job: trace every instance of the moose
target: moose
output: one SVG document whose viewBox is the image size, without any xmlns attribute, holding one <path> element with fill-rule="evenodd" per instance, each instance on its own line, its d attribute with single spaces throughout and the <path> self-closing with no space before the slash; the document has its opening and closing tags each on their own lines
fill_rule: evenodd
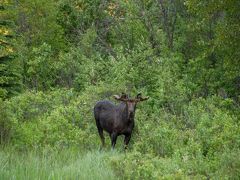
<svg viewBox="0 0 240 180">
<path fill-rule="evenodd" d="M 117 95 L 112 96 L 117 100 L 122 102 L 121 103 L 117 105 L 114 104 L 110 101 L 106 100 L 98 101 L 94 107 L 94 115 L 96 122 L 96 124 L 100 138 L 101 138 L 102 146 L 103 147 L 105 146 L 105 142 L 104 138 L 103 131 L 104 130 L 109 133 L 111 139 L 111 143 L 112 149 L 114 149 L 117 139 L 117 138 L 120 134 L 125 136 L 124 141 L 125 148 L 126 150 L 131 137 L 132 131 L 134 127 L 134 118 L 135 114 L 136 106 L 138 102 L 147 100 L 149 98 L 147 97 L 143 97 L 142 98 L 141 93 L 137 94 L 136 98 L 132 99 L 126 94 L 124 93 L 123 92 L 121 96 Z"/>
</svg>

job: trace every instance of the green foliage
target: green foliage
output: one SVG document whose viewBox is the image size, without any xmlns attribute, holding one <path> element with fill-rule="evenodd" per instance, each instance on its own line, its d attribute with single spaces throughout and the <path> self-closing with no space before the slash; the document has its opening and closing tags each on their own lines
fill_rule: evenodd
<svg viewBox="0 0 240 180">
<path fill-rule="evenodd" d="M 238 100 L 239 92 L 239 68 L 237 68 L 239 65 L 239 57 L 237 49 L 239 49 L 240 45 L 239 37 L 235 35 L 239 33 L 239 21 L 237 20 L 239 17 L 239 13 L 238 9 L 239 3 L 236 1 L 214 1 L 210 2 L 204 1 L 199 2 L 194 0 L 188 0 L 186 4 L 191 14 L 196 15 L 198 19 L 196 21 L 193 25 L 198 25 L 192 30 L 198 29 L 197 32 L 201 33 L 198 39 L 197 43 L 200 49 L 196 58 L 197 62 L 195 68 L 199 69 L 201 68 L 203 72 L 199 79 L 198 77 L 196 85 L 201 86 L 207 95 L 216 93 L 217 89 L 223 88 L 226 93 L 229 97 L 234 97 Z M 221 81 L 218 77 L 222 77 Z"/>
<path fill-rule="evenodd" d="M 9 110 L 8 106 L 6 105 L 2 99 L 0 99 L 0 131 L 0 144 L 6 144 L 10 142 L 11 133 L 11 129 L 15 126 L 15 120 L 13 115 Z"/>
<path fill-rule="evenodd" d="M 57 90 L 46 93 L 40 92 L 27 92 L 2 103 L 1 109 L 1 125 L 0 127 L 6 131 L 2 136 L 3 141 L 6 135 L 7 136 L 8 142 L 18 148 L 37 147 L 43 147 L 47 146 L 54 147 L 61 147 L 78 146 L 82 149 L 96 148 L 99 140 L 97 134 L 95 133 L 96 129 L 95 123 L 92 117 L 93 117 L 92 109 L 96 101 L 100 98 L 105 98 L 116 93 L 116 88 L 112 87 L 112 91 L 106 91 L 110 87 L 100 86 L 100 88 L 91 87 L 86 90 L 87 96 L 85 94 L 78 94 L 71 89 L 69 90 Z"/>
<path fill-rule="evenodd" d="M 114 168 L 114 172 L 122 178 L 138 178 L 142 177 L 145 179 L 162 177 L 163 178 L 198 178 L 219 177 L 223 176 L 237 178 L 239 166 L 237 159 L 234 159 L 240 146 L 238 117 L 234 114 L 231 108 L 233 102 L 227 99 L 223 100 L 218 97 L 204 99 L 197 99 L 182 107 L 180 113 L 166 108 L 157 109 L 153 112 L 151 100 L 144 105 L 139 105 L 136 115 L 136 126 L 130 147 L 126 155 L 112 156 L 108 157 L 109 164 Z M 61 148 L 76 147 L 83 152 L 89 149 L 95 149 L 100 146 L 100 142 L 92 115 L 92 108 L 97 100 L 107 98 L 117 91 L 116 87 L 101 85 L 99 87 L 93 86 L 87 88 L 83 94 L 77 94 L 71 90 L 58 90 L 47 93 L 40 92 L 36 93 L 30 92 L 4 102 L 5 108 L 1 111 L 8 114 L 9 124 L 4 125 L 9 128 L 10 143 L 19 149 L 26 147 L 37 147 L 41 149 L 48 147 Z M 233 163 L 226 173 L 224 167 L 228 167 L 229 163 Z M 116 147 L 122 149 L 122 145 Z"/>
<path fill-rule="evenodd" d="M 54 62 L 50 62 L 54 59 L 51 58 L 51 47 L 45 43 L 38 48 L 33 48 L 31 58 L 26 64 L 27 68 L 27 74 L 26 74 L 28 78 L 29 84 L 31 84 L 31 87 L 38 89 L 45 89 L 50 87 L 52 82 L 53 82 L 52 74 L 53 69 L 54 65 Z"/>
<path fill-rule="evenodd" d="M 19 39 L 24 43 L 24 45 L 31 48 L 33 47 L 40 46 L 44 43 L 46 43 L 50 45 L 54 51 L 58 51 L 65 48 L 65 40 L 63 36 L 63 30 L 57 22 L 57 8 L 56 10 L 57 2 L 55 1 L 33 0 L 24 0 L 16 4 L 16 10 L 18 14 L 18 17 L 16 21 L 18 25 L 19 34 L 23 37 Z"/>
<path fill-rule="evenodd" d="M 73 124 L 72 119 L 65 117 L 66 111 L 78 111 L 68 106 L 74 95 L 72 91 L 56 91 L 47 95 L 48 94 L 38 93 L 30 93 L 30 92 L 16 98 L 11 99 L 11 101 L 7 101 L 4 103 L 7 108 L 5 111 L 9 112 L 12 116 L 9 119 L 9 123 L 14 121 L 14 125 L 11 125 L 9 130 L 11 134 L 12 143 L 16 146 L 20 147 L 29 146 L 33 147 L 33 146 L 56 145 L 64 145 L 65 141 L 70 138 L 74 141 L 78 138 L 80 132 L 76 130 L 77 126 Z M 65 132 L 60 132 L 61 129 L 69 130 Z M 63 92 L 64 96 L 60 96 Z M 57 106 L 61 104 L 61 106 Z"/>
<path fill-rule="evenodd" d="M 198 1 L 194 0 L 178 1 L 154 0 L 142 1 L 127 1 L 52 0 L 48 1 L 38 0 L 16 1 L 13 6 L 12 1 L 7 1 L 0 9 L 4 15 L 0 25 L 1 40 L 0 79 L 0 142 L 2 146 L 14 147 L 17 151 L 39 149 L 39 154 L 8 154 L 4 151 L 0 153 L 0 157 L 5 157 L 0 175 L 6 178 L 49 178 L 57 179 L 61 177 L 66 179 L 81 178 L 96 179 L 96 173 L 100 171 L 100 178 L 113 177 L 113 173 L 120 179 L 239 179 L 240 120 L 239 101 L 240 84 L 239 69 L 239 14 L 239 4 L 236 0 L 230 1 Z M 93 107 L 96 102 L 103 99 L 112 100 L 112 94 L 128 93 L 133 97 L 139 92 L 150 97 L 147 101 L 138 104 L 135 119 L 135 127 L 129 148 L 125 154 L 121 153 L 123 147 L 120 137 L 116 152 L 108 155 L 109 146 L 99 153 L 86 153 L 86 151 L 99 149 L 100 142 L 93 116 Z M 57 151 L 68 148 L 66 153 L 50 154 L 50 160 L 46 159 L 45 149 Z M 25 90 L 17 96 L 11 97 L 22 88 L 22 82 Z M 76 151 L 82 151 L 81 156 L 75 155 Z M 69 152 L 71 148 L 75 148 L 73 155 Z M 11 163 L 16 155 L 16 162 Z"/>
<path fill-rule="evenodd" d="M 224 100 L 218 100 L 215 98 L 206 100 L 200 99 L 195 101 L 184 108 L 182 116 L 176 116 L 164 111 L 158 113 L 158 116 L 154 114 L 150 116 L 146 114 L 146 108 L 144 108 L 145 113 L 137 111 L 137 131 L 134 137 L 133 149 L 125 157 L 119 158 L 112 158 L 111 162 L 117 174 L 124 174 L 123 179 L 137 179 L 141 177 L 145 179 L 157 179 L 161 177 L 164 179 L 172 178 L 189 179 L 222 178 L 223 176 L 235 179 L 239 178 L 239 164 L 237 158 L 233 159 L 239 151 L 239 123 L 236 117 L 229 114 L 223 107 L 219 107 L 219 104 L 215 104 L 216 100 L 223 105 Z"/>
<path fill-rule="evenodd" d="M 12 1 L 7 1 L 2 3 L 1 2 L 0 11 L 1 15 L 0 26 L 0 98 L 5 99 L 17 94 L 21 89 L 22 87 L 21 77 L 21 73 L 19 59 L 17 56 L 16 47 L 16 27 L 14 21 L 14 14 L 13 7 L 14 5 Z"/>
<path fill-rule="evenodd" d="M 8 150 L 1 150 L 0 155 L 0 174 L 1 178 L 6 179 L 70 179 L 98 179 L 102 180 L 107 179 L 115 179 L 113 172 L 108 166 L 105 160 L 104 160 L 107 153 L 105 154 L 97 152 L 88 153 L 85 155 L 81 154 L 73 149 L 69 150 L 53 151 L 46 150 L 42 152 L 37 151 L 33 151 L 22 153 L 17 153 L 12 150 L 6 149 Z"/>
</svg>

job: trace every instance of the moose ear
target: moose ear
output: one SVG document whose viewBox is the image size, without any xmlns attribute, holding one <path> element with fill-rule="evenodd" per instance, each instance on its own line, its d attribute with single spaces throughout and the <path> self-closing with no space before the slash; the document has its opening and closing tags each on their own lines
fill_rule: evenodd
<svg viewBox="0 0 240 180">
<path fill-rule="evenodd" d="M 148 97 L 144 97 L 142 98 L 141 96 L 140 101 L 144 101 L 150 98 Z"/>
<path fill-rule="evenodd" d="M 138 93 L 136 97 L 136 99 L 140 99 L 142 95 L 140 94 L 142 93 Z"/>
<path fill-rule="evenodd" d="M 150 98 L 148 97 L 142 97 L 141 93 L 138 93 L 136 97 L 137 101 L 144 101 Z"/>
<path fill-rule="evenodd" d="M 122 98 L 118 95 L 113 95 L 113 96 L 116 100 L 120 100 Z"/>
<path fill-rule="evenodd" d="M 122 92 L 121 98 L 123 99 L 127 99 L 128 97 L 126 93 Z"/>
<path fill-rule="evenodd" d="M 113 97 L 117 100 L 123 101 L 127 101 L 128 99 L 128 98 L 127 94 L 123 93 L 122 94 L 121 96 L 117 95 L 113 95 Z"/>
</svg>

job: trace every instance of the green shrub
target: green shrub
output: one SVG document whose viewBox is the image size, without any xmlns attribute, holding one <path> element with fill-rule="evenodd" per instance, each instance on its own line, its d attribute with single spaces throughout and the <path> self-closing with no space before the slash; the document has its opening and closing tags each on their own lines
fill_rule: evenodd
<svg viewBox="0 0 240 180">
<path fill-rule="evenodd" d="M 114 171 L 120 178 L 127 179 L 199 179 L 216 178 L 223 177 L 237 179 L 239 165 L 237 156 L 240 145 L 240 141 L 239 137 L 240 131 L 238 114 L 233 101 L 213 96 L 205 99 L 201 98 L 196 98 L 180 107 L 175 105 L 170 109 L 165 106 L 161 106 L 162 102 L 160 100 L 151 98 L 147 101 L 138 105 L 135 118 L 135 124 L 136 124 L 130 144 L 126 154 L 121 154 L 122 148 L 122 143 L 119 138 L 117 149 L 121 151 L 115 155 L 106 157 Z M 100 148 L 100 143 L 93 115 L 93 109 L 94 105 L 98 100 L 107 99 L 112 100 L 111 96 L 117 92 L 125 91 L 129 88 L 123 83 L 119 87 L 101 82 L 98 86 L 92 86 L 86 87 L 84 92 L 78 93 L 71 89 L 54 90 L 47 92 L 26 92 L 7 101 L 2 101 L 0 109 L 1 113 L 0 127 L 5 130 L 1 132 L 1 142 L 8 142 L 16 147 L 20 149 L 27 147 L 45 149 L 45 148 L 62 149 L 76 147 L 79 151 L 83 151 Z M 178 105 L 179 101 L 172 101 L 173 104 Z M 137 93 L 137 88 L 132 91 Z M 106 150 L 110 149 L 110 142 L 109 146 Z M 147 93 L 146 89 L 142 91 Z M 110 141 L 108 137 L 106 141 Z"/>
</svg>

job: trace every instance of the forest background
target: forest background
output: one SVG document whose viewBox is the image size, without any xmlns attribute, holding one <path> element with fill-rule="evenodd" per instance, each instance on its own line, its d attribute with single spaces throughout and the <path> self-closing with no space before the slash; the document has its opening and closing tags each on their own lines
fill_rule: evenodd
<svg viewBox="0 0 240 180">
<path fill-rule="evenodd" d="M 117 1 L 93 0 L 21 0 L 17 1 L 1 0 L 0 40 L 0 177 L 7 179 L 62 179 L 80 178 L 85 179 L 118 179 L 222 179 L 240 179 L 240 174 L 240 57 L 240 0 L 234 0 L 124 0 Z M 118 140 L 116 150 L 112 152 L 109 147 L 99 152 L 100 142 L 92 111 L 94 104 L 99 100 L 108 99 L 113 101 L 112 95 L 124 92 L 134 96 L 139 92 L 151 98 L 137 107 L 134 134 L 127 152 L 123 152 L 122 139 Z"/>
</svg>

